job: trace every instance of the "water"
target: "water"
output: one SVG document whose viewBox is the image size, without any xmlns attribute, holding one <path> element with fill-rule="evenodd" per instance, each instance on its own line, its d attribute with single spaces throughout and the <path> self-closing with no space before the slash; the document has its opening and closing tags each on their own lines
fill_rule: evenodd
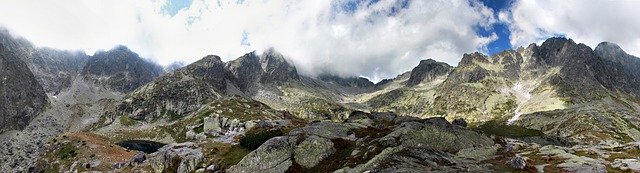
<svg viewBox="0 0 640 173">
<path fill-rule="evenodd" d="M 116 144 L 122 147 L 127 149 L 141 151 L 147 153 L 151 153 L 155 152 L 166 144 L 158 142 L 153 141 L 141 140 L 125 140 L 127 141 L 122 141 Z"/>
</svg>

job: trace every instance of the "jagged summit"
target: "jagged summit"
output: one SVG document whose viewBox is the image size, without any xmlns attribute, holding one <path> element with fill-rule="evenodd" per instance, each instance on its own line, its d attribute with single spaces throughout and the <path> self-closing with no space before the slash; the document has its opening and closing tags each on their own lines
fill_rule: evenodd
<svg viewBox="0 0 640 173">
<path fill-rule="evenodd" d="M 362 77 L 349 77 L 345 78 L 335 75 L 330 75 L 327 74 L 323 75 L 319 75 L 317 78 L 320 80 L 331 83 L 334 83 L 340 86 L 346 87 L 365 88 L 370 88 L 374 87 L 375 84 L 366 78 Z"/>
<path fill-rule="evenodd" d="M 438 62 L 432 59 L 428 59 L 426 60 L 421 60 L 418 66 L 417 66 L 411 70 L 411 74 L 409 79 L 407 82 L 407 86 L 413 86 L 419 84 L 423 82 L 428 82 L 433 80 L 437 77 L 442 76 L 448 74 L 452 70 L 451 66 L 447 64 L 442 62 Z"/>
<path fill-rule="evenodd" d="M 162 74 L 163 68 L 158 65 L 141 58 L 138 54 L 133 52 L 125 46 L 119 45 L 108 51 L 99 51 L 89 58 L 81 73 L 86 78 L 104 84 L 117 91 L 125 93 L 132 91 L 142 85 L 151 81 Z"/>
<path fill-rule="evenodd" d="M 269 49 L 260 55 L 259 55 L 254 51 L 246 54 L 228 63 L 226 68 L 231 72 L 236 79 L 240 88 L 245 91 L 249 91 L 258 84 L 273 84 L 284 83 L 292 81 L 299 81 L 300 78 L 295 67 L 286 60 L 283 55 L 273 49 Z"/>
</svg>

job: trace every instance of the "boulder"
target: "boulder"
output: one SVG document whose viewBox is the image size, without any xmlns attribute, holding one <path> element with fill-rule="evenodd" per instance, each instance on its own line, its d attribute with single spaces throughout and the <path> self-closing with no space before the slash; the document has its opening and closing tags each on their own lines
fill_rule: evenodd
<svg viewBox="0 0 640 173">
<path fill-rule="evenodd" d="M 205 133 L 209 133 L 210 134 L 215 135 L 221 132 L 222 131 L 222 127 L 220 122 L 220 118 L 217 114 L 215 117 L 205 117 L 204 120 L 204 126 L 203 128 Z"/>
<path fill-rule="evenodd" d="M 246 130 L 250 130 L 252 128 L 256 126 L 256 123 L 252 121 L 246 121 L 244 125 L 244 126 Z"/>
<path fill-rule="evenodd" d="M 166 145 L 160 149 L 155 153 L 150 154 L 148 159 L 151 166 L 155 172 L 161 172 L 169 170 L 173 170 L 179 172 L 194 172 L 204 157 L 202 149 L 197 146 L 191 142 L 187 142 L 183 143 L 178 143 Z"/>
<path fill-rule="evenodd" d="M 507 165 L 508 165 L 513 168 L 522 170 L 523 169 L 526 167 L 526 161 L 523 157 L 517 156 L 516 156 L 508 161 L 507 160 Z"/>
<path fill-rule="evenodd" d="M 312 168 L 317 165 L 321 161 L 335 152 L 336 150 L 332 141 L 328 139 L 320 137 L 314 135 L 308 137 L 295 148 L 294 152 L 294 156 L 295 162 L 305 168 Z"/>
<path fill-rule="evenodd" d="M 268 140 L 258 148 L 250 153 L 246 156 L 237 164 L 233 166 L 226 170 L 227 172 L 232 173 L 242 173 L 265 172 L 286 172 L 293 163 L 291 157 L 293 154 L 294 150 L 293 146 L 289 142 L 288 136 L 282 136 L 280 137 L 275 137 Z"/>
</svg>

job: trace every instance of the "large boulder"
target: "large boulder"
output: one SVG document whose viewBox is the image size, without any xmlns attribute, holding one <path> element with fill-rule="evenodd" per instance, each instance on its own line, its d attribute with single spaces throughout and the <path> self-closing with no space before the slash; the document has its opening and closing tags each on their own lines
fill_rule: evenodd
<svg viewBox="0 0 640 173">
<path fill-rule="evenodd" d="M 148 158 L 150 164 L 156 173 L 170 171 L 182 173 L 187 172 L 194 172 L 203 160 L 204 156 L 201 148 L 191 142 L 182 143 L 170 144 L 165 146 L 161 148 L 156 152 L 149 155 Z"/>
<path fill-rule="evenodd" d="M 294 147 L 289 142 L 289 138 L 285 136 L 286 137 L 275 137 L 267 141 L 262 145 L 258 148 L 250 153 L 246 156 L 237 164 L 229 168 L 226 172 L 233 173 L 247 173 L 262 172 L 267 173 L 272 172 L 276 173 L 285 172 L 293 163 L 291 157 L 294 152 Z"/>
<path fill-rule="evenodd" d="M 328 139 L 320 137 L 314 135 L 307 138 L 295 148 L 294 153 L 295 162 L 306 168 L 312 168 L 317 165 L 321 161 L 329 156 L 335 152 L 336 150 L 332 141 Z"/>
</svg>

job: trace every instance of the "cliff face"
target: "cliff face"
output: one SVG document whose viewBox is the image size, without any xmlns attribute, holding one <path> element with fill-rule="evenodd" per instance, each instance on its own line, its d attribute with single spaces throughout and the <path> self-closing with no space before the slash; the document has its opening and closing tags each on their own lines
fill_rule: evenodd
<svg viewBox="0 0 640 173">
<path fill-rule="evenodd" d="M 85 78 L 101 84 L 119 92 L 126 93 L 132 91 L 146 83 L 150 82 L 160 75 L 163 71 L 162 67 L 141 58 L 135 53 L 123 46 L 119 46 L 105 52 L 98 52 L 93 56 L 89 58 L 81 73 Z"/>
<path fill-rule="evenodd" d="M 45 109 L 46 105 L 48 104 L 47 97 L 42 87 L 38 82 L 25 63 L 13 52 L 5 49 L 4 45 L 0 45 L 0 133 L 10 130 L 19 130 L 23 128 L 36 116 Z"/>
</svg>

